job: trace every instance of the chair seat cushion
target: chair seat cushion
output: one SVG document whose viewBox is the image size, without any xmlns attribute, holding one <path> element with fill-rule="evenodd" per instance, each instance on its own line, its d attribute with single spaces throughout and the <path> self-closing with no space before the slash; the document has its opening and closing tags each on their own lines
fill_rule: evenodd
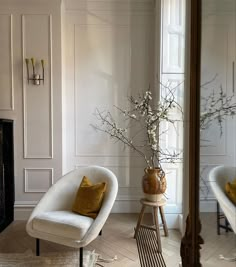
<svg viewBox="0 0 236 267">
<path fill-rule="evenodd" d="M 94 220 L 92 218 L 84 216 L 74 213 L 70 211 L 52 211 L 50 212 L 45 212 L 40 214 L 33 219 L 32 226 L 34 230 L 47 233 L 54 235 L 63 237 L 67 238 L 78 239 L 78 240 L 82 239 L 92 224 Z"/>
</svg>

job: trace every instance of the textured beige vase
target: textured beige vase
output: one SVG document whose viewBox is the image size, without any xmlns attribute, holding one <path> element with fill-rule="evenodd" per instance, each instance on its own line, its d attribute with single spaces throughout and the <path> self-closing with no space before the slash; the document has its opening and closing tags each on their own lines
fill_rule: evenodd
<svg viewBox="0 0 236 267">
<path fill-rule="evenodd" d="M 165 174 L 162 172 L 161 172 L 159 168 L 155 168 L 153 169 L 149 168 L 145 168 L 144 171 L 145 173 L 142 180 L 142 185 L 145 199 L 153 202 L 160 201 L 163 196 L 163 194 L 166 190 L 167 183 L 166 182 Z"/>
</svg>

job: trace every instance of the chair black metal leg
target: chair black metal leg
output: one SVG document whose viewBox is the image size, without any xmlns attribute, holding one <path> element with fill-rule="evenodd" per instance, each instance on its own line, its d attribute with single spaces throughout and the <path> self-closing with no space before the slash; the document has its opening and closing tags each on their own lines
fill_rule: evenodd
<svg viewBox="0 0 236 267">
<path fill-rule="evenodd" d="M 83 247 L 80 247 L 80 267 L 83 267 Z"/>
<path fill-rule="evenodd" d="M 99 233 L 99 236 L 102 236 L 102 229 Z"/>
<path fill-rule="evenodd" d="M 226 217 L 225 218 L 225 222 L 226 232 L 229 232 L 229 223 Z"/>
<path fill-rule="evenodd" d="M 36 256 L 40 256 L 40 239 L 36 238 Z"/>
<path fill-rule="evenodd" d="M 218 200 L 217 203 L 217 234 L 220 235 L 220 210 Z"/>
</svg>

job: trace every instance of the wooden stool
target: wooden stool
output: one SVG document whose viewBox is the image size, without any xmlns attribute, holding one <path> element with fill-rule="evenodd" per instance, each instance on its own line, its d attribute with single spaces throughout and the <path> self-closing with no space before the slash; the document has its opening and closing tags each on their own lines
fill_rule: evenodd
<svg viewBox="0 0 236 267">
<path fill-rule="evenodd" d="M 157 202 L 151 202 L 144 199 L 141 199 L 140 201 L 142 205 L 142 208 L 140 213 L 135 231 L 134 239 L 136 237 L 140 227 L 141 226 L 150 230 L 152 230 L 156 232 L 158 248 L 159 252 L 162 252 L 160 235 L 158 219 L 158 207 L 159 209 L 163 226 L 164 230 L 165 236 L 168 236 L 168 231 L 164 214 L 163 210 L 163 206 L 166 204 L 166 200 L 164 199 L 161 200 Z M 146 207 L 153 207 L 154 227 L 141 224 L 143 219 L 144 213 Z"/>
</svg>

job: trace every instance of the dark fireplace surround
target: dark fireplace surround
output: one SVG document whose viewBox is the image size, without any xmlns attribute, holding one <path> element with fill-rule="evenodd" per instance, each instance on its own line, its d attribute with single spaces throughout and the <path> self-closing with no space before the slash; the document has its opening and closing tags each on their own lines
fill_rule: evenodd
<svg viewBox="0 0 236 267">
<path fill-rule="evenodd" d="M 4 230 L 14 219 L 14 159 L 13 138 L 13 121 L 5 119 L 0 119 L 0 232 Z"/>
</svg>

